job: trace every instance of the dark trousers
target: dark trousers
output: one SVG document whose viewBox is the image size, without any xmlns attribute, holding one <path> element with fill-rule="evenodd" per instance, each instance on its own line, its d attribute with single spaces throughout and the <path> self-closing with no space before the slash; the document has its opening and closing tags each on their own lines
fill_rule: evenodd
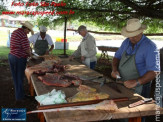
<svg viewBox="0 0 163 122">
<path fill-rule="evenodd" d="M 96 61 L 92 62 L 90 62 L 90 69 L 95 69 Z"/>
<path fill-rule="evenodd" d="M 9 62 L 10 66 L 10 68 L 12 75 L 14 83 L 15 92 L 15 96 L 16 100 L 20 100 L 24 98 L 24 88 L 23 83 L 25 72 L 25 71 L 27 60 L 26 58 L 19 58 L 11 54 L 9 54 L 8 57 Z"/>
</svg>

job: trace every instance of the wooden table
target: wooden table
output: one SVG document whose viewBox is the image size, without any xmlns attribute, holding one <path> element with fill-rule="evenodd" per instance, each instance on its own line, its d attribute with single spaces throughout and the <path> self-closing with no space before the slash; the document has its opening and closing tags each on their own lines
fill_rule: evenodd
<svg viewBox="0 0 163 122">
<path fill-rule="evenodd" d="M 96 46 L 99 48 L 97 49 L 102 51 L 100 58 L 98 59 L 98 63 L 109 65 L 111 64 L 111 62 L 109 58 L 108 51 L 112 52 L 116 52 L 118 49 L 118 47 L 114 47 L 104 46 Z"/>
<path fill-rule="evenodd" d="M 140 122 L 141 118 L 139 117 L 146 116 L 155 115 L 156 109 L 156 105 L 152 103 L 151 104 L 147 104 L 141 105 L 137 107 L 132 108 L 128 108 L 128 105 L 138 100 L 139 99 L 135 100 L 133 98 L 133 100 L 122 102 L 117 103 L 119 109 L 115 112 L 103 111 L 102 110 L 92 111 L 84 110 L 86 111 L 68 111 L 56 112 L 52 112 L 41 114 L 39 114 L 40 120 L 42 122 L 44 122 L 44 116 L 47 122 L 63 122 L 82 121 L 92 121 L 107 120 L 111 118 L 114 119 L 130 118 L 129 121 L 132 122 Z M 56 90 L 60 89 L 64 91 L 67 97 L 72 97 L 69 95 L 73 93 L 73 94 L 77 93 L 76 87 L 75 86 L 71 86 L 67 88 L 58 87 L 48 86 L 44 84 L 40 81 L 38 80 L 36 75 L 32 75 L 31 78 L 32 83 L 31 83 L 37 95 L 41 95 L 49 92 L 55 88 Z M 97 89 L 97 91 L 101 91 L 109 94 L 111 99 L 116 98 L 123 97 L 127 97 L 132 98 L 138 94 L 133 94 L 130 90 L 119 84 L 118 87 L 122 92 L 121 94 L 117 92 L 113 89 L 109 87 L 108 83 L 101 87 L 100 88 L 99 83 L 88 82 L 90 83 L 86 84 Z M 63 64 L 71 64 L 70 68 L 66 71 L 77 75 L 98 76 L 102 75 L 98 73 L 77 62 L 73 61 L 74 62 L 69 62 L 68 59 L 63 59 Z M 159 113 L 163 114 L 163 109 L 161 108 Z M 107 79 L 108 82 L 111 79 Z M 141 99 L 141 96 L 138 97 Z"/>
</svg>

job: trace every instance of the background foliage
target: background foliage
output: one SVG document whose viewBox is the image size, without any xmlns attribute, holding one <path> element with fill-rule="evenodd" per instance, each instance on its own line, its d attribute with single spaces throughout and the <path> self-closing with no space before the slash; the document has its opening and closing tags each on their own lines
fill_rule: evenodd
<svg viewBox="0 0 163 122">
<path fill-rule="evenodd" d="M 134 17 L 135 18 L 139 18 L 142 22 L 148 26 L 146 33 L 162 33 L 163 31 L 163 0 L 29 0 L 29 2 L 39 2 L 37 3 L 44 2 L 51 3 L 52 1 L 57 3 L 61 3 L 62 2 L 66 3 L 66 6 L 54 7 L 56 6 L 49 6 L 45 7 L 41 6 L 35 7 L 36 11 L 51 11 L 55 10 L 55 12 L 60 11 L 71 11 L 69 10 L 75 11 L 75 14 L 71 15 L 60 15 L 58 16 L 54 15 L 38 16 L 36 21 L 34 22 L 41 26 L 42 24 L 51 28 L 55 28 L 58 25 L 62 25 L 64 21 L 64 18 L 67 17 L 68 19 L 68 25 L 70 25 L 76 29 L 81 23 L 91 27 L 91 29 L 96 30 L 115 32 L 120 32 L 121 28 L 125 25 L 127 20 Z M 30 10 L 31 7 L 28 7 L 25 9 Z"/>
</svg>

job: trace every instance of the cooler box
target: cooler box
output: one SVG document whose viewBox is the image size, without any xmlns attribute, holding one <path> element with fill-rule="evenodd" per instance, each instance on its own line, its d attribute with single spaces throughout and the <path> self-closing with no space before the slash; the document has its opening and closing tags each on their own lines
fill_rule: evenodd
<svg viewBox="0 0 163 122">
<path fill-rule="evenodd" d="M 64 49 L 64 43 L 62 42 L 55 42 L 54 45 L 54 49 Z M 66 49 L 69 49 L 69 42 L 66 42 Z"/>
<path fill-rule="evenodd" d="M 64 42 L 64 39 L 61 39 L 61 42 Z M 67 38 L 66 41 L 67 43 Z"/>
</svg>

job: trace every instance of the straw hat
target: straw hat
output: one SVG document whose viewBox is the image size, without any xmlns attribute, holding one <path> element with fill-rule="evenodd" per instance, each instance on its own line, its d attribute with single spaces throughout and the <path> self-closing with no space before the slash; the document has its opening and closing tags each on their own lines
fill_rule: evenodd
<svg viewBox="0 0 163 122">
<path fill-rule="evenodd" d="M 122 28 L 121 32 L 121 36 L 122 35 L 126 37 L 133 37 L 138 35 L 143 32 L 146 28 L 146 25 L 141 24 L 139 19 L 133 18 L 134 19 L 130 19 L 127 21 L 127 25 L 126 26 Z"/>
<path fill-rule="evenodd" d="M 23 22 L 20 24 L 26 27 L 31 30 L 31 33 L 34 33 L 32 27 L 33 29 L 33 26 L 30 22 L 26 21 L 24 22 Z"/>
</svg>

